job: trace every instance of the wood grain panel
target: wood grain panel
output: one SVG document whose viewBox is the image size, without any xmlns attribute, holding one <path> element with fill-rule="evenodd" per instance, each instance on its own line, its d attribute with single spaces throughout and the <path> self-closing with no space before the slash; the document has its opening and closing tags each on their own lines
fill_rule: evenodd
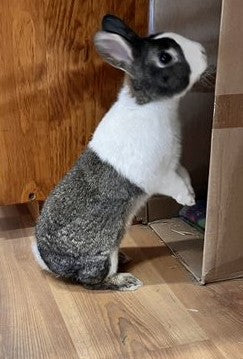
<svg viewBox="0 0 243 359">
<path fill-rule="evenodd" d="M 0 64 L 1 68 L 0 83 L 0 161 L 1 165 L 0 182 L 0 204 L 6 204 L 29 201 L 29 195 L 39 200 L 45 199 L 49 192 L 72 165 L 87 144 L 96 126 L 114 99 L 122 80 L 122 74 L 103 63 L 94 50 L 92 39 L 95 33 L 100 27 L 102 16 L 107 13 L 113 13 L 120 16 L 141 33 L 147 33 L 148 0 L 129 0 L 125 2 L 113 0 L 98 1 L 62 0 L 5 0 L 0 3 L 0 34 L 1 46 Z"/>
<path fill-rule="evenodd" d="M 226 359 L 226 358 L 217 348 L 212 342 L 208 341 L 202 341 L 202 342 L 190 344 L 188 345 L 179 346 L 162 350 L 160 354 L 157 358 L 169 359 L 173 358 L 174 359 L 180 359 L 184 358 L 197 359 L 201 358 L 206 359 Z"/>
<path fill-rule="evenodd" d="M 30 193 L 36 193 L 40 198 L 45 190 L 40 186 L 42 178 L 39 174 L 48 169 L 48 141 L 47 102 L 45 72 L 46 65 L 45 56 L 44 20 L 44 8 L 42 2 L 25 0 L 25 1 L 12 0 L 0 2 L 1 29 L 0 27 L 1 49 L 0 64 L 1 68 L 0 83 L 0 161 L 1 165 L 0 180 L 0 203 L 4 204 L 27 201 Z"/>
</svg>

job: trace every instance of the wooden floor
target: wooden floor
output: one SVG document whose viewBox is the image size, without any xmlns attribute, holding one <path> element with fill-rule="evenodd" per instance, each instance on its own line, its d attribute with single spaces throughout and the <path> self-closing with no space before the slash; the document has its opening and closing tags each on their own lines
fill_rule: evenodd
<svg viewBox="0 0 243 359">
<path fill-rule="evenodd" d="M 132 228 L 123 245 L 127 254 L 134 259 L 125 270 L 130 271 L 144 281 L 145 286 L 136 292 L 118 293 L 85 291 L 81 286 L 64 283 L 43 272 L 36 264 L 31 254 L 31 243 L 33 239 L 33 224 L 25 207 L 6 207 L 0 209 L 0 359 L 50 359 L 78 358 L 91 359 L 137 359 L 150 358 L 196 359 L 221 358 L 238 359 L 243 358 L 243 281 L 231 281 L 200 287 L 188 274 L 149 228 L 137 225 Z"/>
</svg>

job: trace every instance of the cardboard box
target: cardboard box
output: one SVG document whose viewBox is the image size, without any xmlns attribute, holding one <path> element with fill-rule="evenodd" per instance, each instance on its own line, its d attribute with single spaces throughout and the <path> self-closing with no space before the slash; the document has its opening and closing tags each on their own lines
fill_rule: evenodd
<svg viewBox="0 0 243 359">
<path fill-rule="evenodd" d="M 147 212 L 147 220 L 153 222 L 149 224 L 168 245 L 200 282 L 205 283 L 234 278 L 243 277 L 243 64 L 243 0 L 205 0 L 201 2 L 189 0 L 155 0 L 151 2 L 150 32 L 168 31 L 174 31 L 203 43 L 207 50 L 210 64 L 217 65 L 215 91 L 211 89 L 207 91 L 199 88 L 188 95 L 182 103 L 181 108 L 181 118 L 184 128 L 184 145 L 183 162 L 191 174 L 193 185 L 199 198 L 207 195 L 207 205 L 206 228 L 204 235 L 178 219 L 164 219 L 175 215 L 178 211 L 178 206 L 167 199 L 162 198 L 154 198 L 148 203 Z"/>
</svg>

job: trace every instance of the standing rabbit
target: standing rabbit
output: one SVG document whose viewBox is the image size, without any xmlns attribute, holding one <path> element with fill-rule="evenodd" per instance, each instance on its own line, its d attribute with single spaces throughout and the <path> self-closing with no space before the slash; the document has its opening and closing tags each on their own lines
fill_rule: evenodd
<svg viewBox="0 0 243 359">
<path fill-rule="evenodd" d="M 102 30 L 95 35 L 94 42 L 97 50 L 108 63 L 126 72 L 124 83 L 117 100 L 101 121 L 88 146 L 75 165 L 50 195 L 44 206 L 36 228 L 36 242 L 33 247 L 36 258 L 42 268 L 62 277 L 72 279 L 91 289 L 112 290 L 134 290 L 141 286 L 142 282 L 129 273 L 117 273 L 119 250 L 120 243 L 135 214 L 151 195 L 158 194 L 170 196 L 183 205 L 194 205 L 195 199 L 188 172 L 180 165 L 181 145 L 180 125 L 178 119 L 178 109 L 180 98 L 186 94 L 206 69 L 206 57 L 204 49 L 200 44 L 173 33 L 163 33 L 143 38 L 139 36 L 118 18 L 107 14 L 102 21 Z"/>
</svg>

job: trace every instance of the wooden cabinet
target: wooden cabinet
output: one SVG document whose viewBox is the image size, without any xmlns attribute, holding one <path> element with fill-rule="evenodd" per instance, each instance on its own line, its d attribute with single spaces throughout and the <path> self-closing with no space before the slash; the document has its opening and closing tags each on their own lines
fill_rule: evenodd
<svg viewBox="0 0 243 359">
<path fill-rule="evenodd" d="M 44 200 L 50 191 L 72 165 L 86 146 L 96 126 L 115 98 L 122 79 L 122 74 L 105 64 L 96 53 L 92 41 L 94 34 L 100 27 L 102 17 L 107 13 L 113 13 L 123 18 L 141 33 L 147 33 L 149 0 L 128 0 L 124 1 L 110 0 L 95 1 L 86 0 L 4 0 L 0 2 L 0 167 L 0 204 L 23 203 L 31 199 Z"/>
</svg>

